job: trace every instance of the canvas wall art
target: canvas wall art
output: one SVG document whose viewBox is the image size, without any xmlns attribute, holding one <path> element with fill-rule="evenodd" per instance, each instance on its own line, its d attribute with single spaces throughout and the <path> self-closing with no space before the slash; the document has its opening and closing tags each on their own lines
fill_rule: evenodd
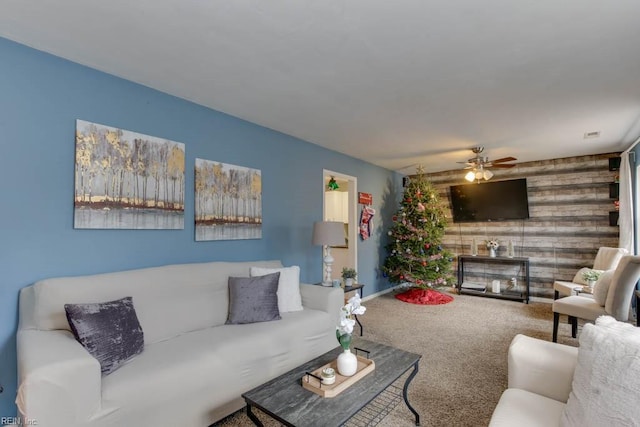
<svg viewBox="0 0 640 427">
<path fill-rule="evenodd" d="M 201 159 L 196 159 L 195 166 L 195 241 L 250 239 L 258 239 L 262 236 L 261 170 Z"/>
<path fill-rule="evenodd" d="M 184 229 L 185 144 L 86 121 L 76 120 L 76 142 L 74 227 L 78 229 Z"/>
</svg>

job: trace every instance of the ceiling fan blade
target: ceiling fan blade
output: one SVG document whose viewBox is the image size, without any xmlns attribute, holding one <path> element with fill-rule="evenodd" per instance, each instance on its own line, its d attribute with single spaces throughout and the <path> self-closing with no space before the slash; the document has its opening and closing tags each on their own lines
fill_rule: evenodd
<svg viewBox="0 0 640 427">
<path fill-rule="evenodd" d="M 495 159 L 497 160 L 493 160 L 490 162 L 494 164 L 518 160 L 516 158 L 512 157 L 503 157 L 505 158 Z"/>
<path fill-rule="evenodd" d="M 514 164 L 493 164 L 490 166 L 484 166 L 487 168 L 511 168 L 517 166 Z"/>
</svg>

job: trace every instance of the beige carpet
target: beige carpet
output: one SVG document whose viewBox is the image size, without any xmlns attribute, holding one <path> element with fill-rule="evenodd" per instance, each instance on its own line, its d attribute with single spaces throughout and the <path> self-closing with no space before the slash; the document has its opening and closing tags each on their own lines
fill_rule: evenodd
<svg viewBox="0 0 640 427">
<path fill-rule="evenodd" d="M 507 349 L 513 337 L 519 333 L 547 340 L 551 340 L 552 324 L 551 304 L 538 302 L 530 304 L 464 295 L 454 295 L 454 301 L 446 305 L 432 306 L 413 305 L 396 300 L 392 292 L 383 296 L 366 301 L 367 313 L 360 317 L 365 329 L 364 338 L 404 349 L 423 355 L 420 365 L 420 371 L 411 384 L 409 391 L 409 401 L 420 414 L 422 426 L 486 426 L 497 402 L 507 383 Z M 413 426 L 413 416 L 402 401 L 379 425 L 384 426 Z M 242 411 L 222 421 L 221 426 L 251 426 L 251 422 Z M 570 337 L 570 326 L 564 321 L 559 328 L 559 342 L 575 346 L 579 343 Z M 259 416 L 269 427 L 279 425 L 265 416 Z"/>
</svg>

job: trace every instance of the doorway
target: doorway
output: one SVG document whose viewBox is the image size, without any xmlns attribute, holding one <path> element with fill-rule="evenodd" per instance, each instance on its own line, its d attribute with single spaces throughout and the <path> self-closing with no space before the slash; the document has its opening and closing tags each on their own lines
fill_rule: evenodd
<svg viewBox="0 0 640 427">
<path fill-rule="evenodd" d="M 357 178 L 352 176 L 347 175 L 325 169 L 323 172 L 323 220 L 328 221 L 339 221 L 345 223 L 345 245 L 333 247 L 331 249 L 331 253 L 334 258 L 334 262 L 332 266 L 333 279 L 340 278 L 343 267 L 353 268 L 358 272 L 357 263 L 358 222 L 357 203 Z"/>
</svg>

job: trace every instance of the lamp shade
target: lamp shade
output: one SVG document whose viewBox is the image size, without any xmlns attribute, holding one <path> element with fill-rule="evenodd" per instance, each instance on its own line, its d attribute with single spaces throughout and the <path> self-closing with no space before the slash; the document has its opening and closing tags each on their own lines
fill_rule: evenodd
<svg viewBox="0 0 640 427">
<path fill-rule="evenodd" d="M 344 223 L 332 221 L 321 221 L 314 223 L 312 243 L 315 245 L 325 245 L 332 246 L 345 245 Z"/>
</svg>

